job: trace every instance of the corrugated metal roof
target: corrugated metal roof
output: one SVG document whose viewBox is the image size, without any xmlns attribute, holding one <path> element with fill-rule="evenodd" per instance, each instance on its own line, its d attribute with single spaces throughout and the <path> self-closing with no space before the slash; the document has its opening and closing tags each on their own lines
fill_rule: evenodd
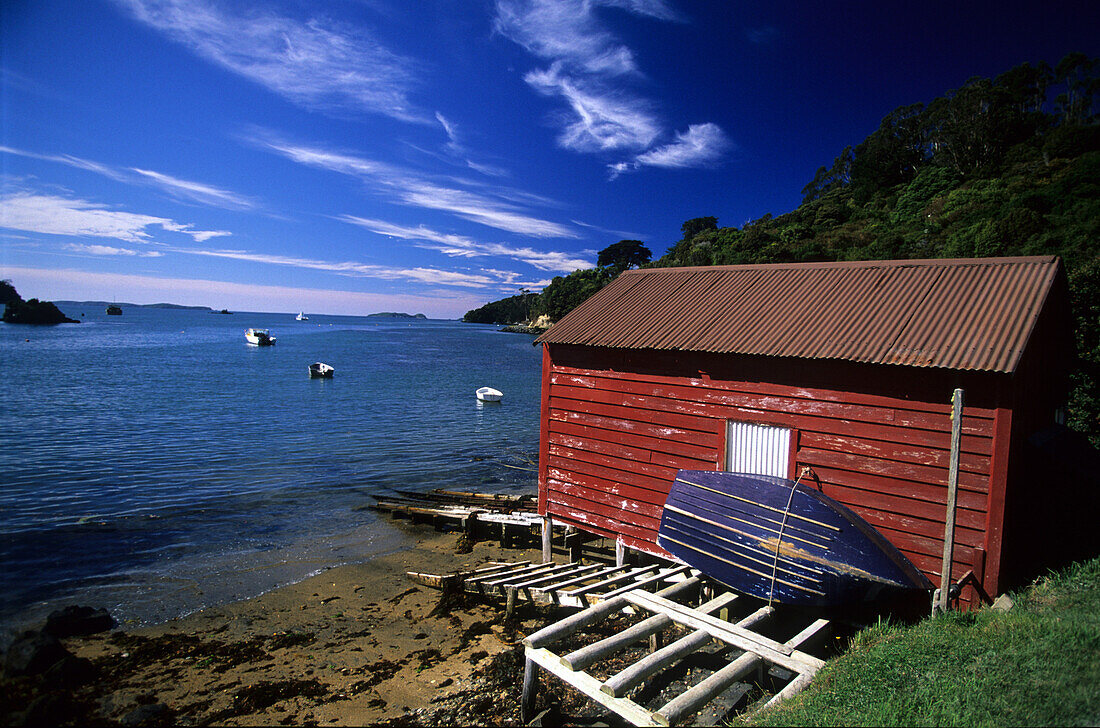
<svg viewBox="0 0 1100 728">
<path fill-rule="evenodd" d="M 625 272 L 538 338 L 540 342 L 636 349 L 675 350 L 849 361 L 1006 372 L 1014 371 L 1061 265 L 1057 256 L 937 260 L 872 261 L 650 269 Z"/>
</svg>

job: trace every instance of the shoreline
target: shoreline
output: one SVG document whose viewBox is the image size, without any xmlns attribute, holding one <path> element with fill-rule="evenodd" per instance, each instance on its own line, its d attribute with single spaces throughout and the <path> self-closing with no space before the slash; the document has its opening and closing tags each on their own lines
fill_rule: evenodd
<svg viewBox="0 0 1100 728">
<path fill-rule="evenodd" d="M 164 623 L 63 639 L 62 645 L 87 667 L 83 674 L 52 682 L 5 675 L 3 688 L 11 698 L 0 715 L 11 726 L 45 715 L 50 723 L 99 723 L 203 725 L 358 725 L 378 723 L 423 724 L 432 710 L 448 714 L 450 723 L 489 722 L 510 724 L 518 721 L 519 696 L 485 695 L 471 688 L 480 671 L 491 671 L 500 658 L 514 661 L 519 637 L 545 621 L 537 610 L 521 610 L 514 624 L 504 625 L 504 604 L 466 599 L 457 608 L 448 608 L 441 592 L 414 584 L 404 572 L 448 573 L 494 561 L 542 560 L 540 548 L 501 548 L 496 541 L 478 541 L 467 554 L 456 553 L 461 533 L 436 531 L 430 526 L 392 523 L 411 543 L 410 548 L 380 555 L 365 562 L 334 567 L 299 582 L 274 589 L 256 597 L 200 610 Z M 492 712 L 479 715 L 475 707 L 490 698 Z M 508 675 L 504 683 L 516 688 L 519 675 Z"/>
</svg>

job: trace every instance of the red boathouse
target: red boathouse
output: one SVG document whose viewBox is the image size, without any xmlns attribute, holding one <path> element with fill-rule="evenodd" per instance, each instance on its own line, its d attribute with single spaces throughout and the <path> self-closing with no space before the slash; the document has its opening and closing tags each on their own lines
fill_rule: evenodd
<svg viewBox="0 0 1100 728">
<path fill-rule="evenodd" d="M 1095 497 L 1095 484 L 1065 477 L 1036 477 L 1035 435 L 1058 430 L 1073 342 L 1066 275 L 1056 256 L 988 259 L 842 262 L 632 270 L 623 274 L 544 333 L 538 509 L 552 519 L 643 552 L 667 556 L 655 543 L 663 504 L 678 469 L 732 470 L 794 477 L 808 466 L 810 482 L 872 524 L 936 584 L 940 584 L 951 438 L 951 394 L 956 387 L 965 390 L 952 577 L 956 582 L 970 570 L 990 596 L 1015 586 L 1049 563 L 1060 546 L 1044 536 L 1065 533 L 1064 505 Z"/>
</svg>

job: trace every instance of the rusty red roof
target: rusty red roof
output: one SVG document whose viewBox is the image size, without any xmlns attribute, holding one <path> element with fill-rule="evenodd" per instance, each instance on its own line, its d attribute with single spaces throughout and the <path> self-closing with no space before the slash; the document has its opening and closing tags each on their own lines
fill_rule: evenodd
<svg viewBox="0 0 1100 728">
<path fill-rule="evenodd" d="M 839 262 L 644 269 L 625 272 L 543 334 L 539 342 L 636 349 L 676 350 L 848 361 L 1005 372 L 1014 372 L 1061 265 L 1059 257 L 1043 257 Z"/>
</svg>

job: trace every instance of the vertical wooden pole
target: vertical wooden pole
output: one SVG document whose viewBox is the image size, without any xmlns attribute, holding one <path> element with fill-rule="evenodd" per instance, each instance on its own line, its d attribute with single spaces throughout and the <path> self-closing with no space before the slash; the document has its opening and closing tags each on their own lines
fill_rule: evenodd
<svg viewBox="0 0 1100 728">
<path fill-rule="evenodd" d="M 955 521 L 958 484 L 958 474 L 961 440 L 961 426 L 964 394 L 962 389 L 955 389 L 952 399 L 952 427 L 948 482 L 948 494 L 945 525 L 940 587 L 935 593 L 934 613 L 946 612 L 949 602 L 949 588 L 951 584 L 951 571 L 953 556 Z"/>
<path fill-rule="evenodd" d="M 627 551 L 625 545 L 621 539 L 616 539 L 616 566 L 621 567 L 625 565 L 627 557 Z"/>
<path fill-rule="evenodd" d="M 538 674 L 539 666 L 532 660 L 528 657 L 525 662 L 521 702 L 521 722 L 525 725 L 529 723 L 533 720 L 538 688 Z"/>
<path fill-rule="evenodd" d="M 552 560 L 552 520 L 548 512 L 543 516 L 542 529 L 542 559 L 543 563 L 550 563 Z"/>
</svg>

